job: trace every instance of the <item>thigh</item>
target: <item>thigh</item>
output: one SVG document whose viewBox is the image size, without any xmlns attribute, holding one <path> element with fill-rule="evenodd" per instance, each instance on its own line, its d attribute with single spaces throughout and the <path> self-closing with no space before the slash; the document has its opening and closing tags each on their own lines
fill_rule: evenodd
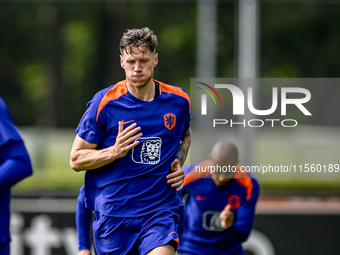
<svg viewBox="0 0 340 255">
<path fill-rule="evenodd" d="M 110 217 L 96 213 L 94 223 L 93 221 L 93 226 L 94 244 L 97 255 L 104 255 L 113 254 L 122 255 L 126 254 L 133 255 L 139 255 L 138 250 L 139 238 L 140 234 L 138 228 L 138 221 L 134 218 L 122 218 Z"/>
<path fill-rule="evenodd" d="M 179 216 L 177 213 L 170 210 L 162 210 L 158 212 L 147 217 L 144 217 L 142 225 L 142 234 L 140 240 L 141 243 L 139 247 L 139 251 L 141 255 L 144 255 L 150 252 L 149 254 L 160 254 L 165 255 L 169 254 L 174 255 L 178 245 L 178 237 L 177 228 L 179 224 Z"/>
</svg>

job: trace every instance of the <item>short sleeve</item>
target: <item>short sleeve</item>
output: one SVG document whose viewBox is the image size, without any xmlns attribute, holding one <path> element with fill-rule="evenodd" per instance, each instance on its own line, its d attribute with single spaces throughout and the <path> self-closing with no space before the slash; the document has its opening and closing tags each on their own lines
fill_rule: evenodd
<svg viewBox="0 0 340 255">
<path fill-rule="evenodd" d="M 4 146 L 6 144 L 11 141 L 22 141 L 22 139 L 17 128 L 16 127 L 14 123 L 10 113 L 5 103 L 0 96 L 0 147 Z"/>
<path fill-rule="evenodd" d="M 190 121 L 194 119 L 194 115 L 192 111 L 191 110 L 191 106 L 190 97 L 189 97 L 187 102 L 188 102 L 187 110 L 188 109 L 186 112 L 186 120 L 184 130 L 184 134 L 182 135 L 186 134 L 190 127 Z M 182 87 L 181 89 L 187 94 L 188 94 Z"/>
<path fill-rule="evenodd" d="M 103 130 L 104 124 L 103 115 L 102 117 L 103 112 L 101 112 L 101 114 L 97 116 L 98 107 L 101 99 L 102 97 L 100 93 L 97 93 L 90 102 L 88 102 L 86 111 L 82 117 L 80 122 L 76 130 L 78 136 L 90 143 L 97 144 L 101 142 L 104 131 Z"/>
</svg>

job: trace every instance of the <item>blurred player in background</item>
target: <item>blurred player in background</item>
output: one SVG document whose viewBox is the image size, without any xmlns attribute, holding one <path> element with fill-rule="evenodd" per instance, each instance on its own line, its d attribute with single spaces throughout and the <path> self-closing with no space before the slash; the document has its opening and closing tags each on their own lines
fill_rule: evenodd
<svg viewBox="0 0 340 255">
<path fill-rule="evenodd" d="M 185 204 L 183 211 L 182 232 L 179 239 L 180 243 L 178 253 L 182 255 L 205 255 L 209 254 L 228 255 L 239 255 L 244 254 L 241 243 L 246 240 L 250 233 L 252 228 L 255 212 L 255 207 L 259 193 L 259 186 L 257 181 L 242 170 L 238 164 L 239 160 L 238 151 L 235 145 L 229 142 L 222 141 L 215 144 L 211 151 L 209 159 L 197 164 L 187 165 L 184 169 L 186 176 L 182 193 Z"/>
<path fill-rule="evenodd" d="M 10 255 L 10 233 L 9 229 L 10 221 L 10 197 L 11 195 L 10 188 L 23 179 L 32 174 L 32 168 L 30 158 L 26 149 L 23 141 L 14 123 L 7 107 L 0 96 L 0 255 Z"/>
<path fill-rule="evenodd" d="M 90 209 L 86 208 L 84 199 L 85 197 L 85 190 L 84 184 L 80 189 L 80 191 L 77 199 L 76 220 L 77 233 L 78 245 L 78 255 L 92 255 L 91 251 L 90 236 L 90 231 L 92 219 L 92 212 Z"/>
<path fill-rule="evenodd" d="M 190 144 L 190 100 L 188 95 L 183 89 L 153 80 L 154 67 L 158 64 L 158 56 L 156 52 L 157 38 L 149 28 L 142 29 L 132 29 L 123 34 L 120 44 L 120 55 L 121 66 L 125 70 L 126 80 L 117 83 L 97 93 L 89 103 L 77 129 L 77 134 L 72 147 L 70 158 L 70 166 L 77 171 L 86 170 L 85 181 L 85 202 L 87 207 L 95 212 L 95 219 L 93 224 L 94 244 L 97 254 L 156 254 L 167 255 L 174 254 L 177 247 L 178 238 L 177 227 L 179 223 L 179 211 L 182 206 L 181 197 L 176 191 L 182 188 L 184 177 L 182 166 L 185 160 Z"/>
</svg>

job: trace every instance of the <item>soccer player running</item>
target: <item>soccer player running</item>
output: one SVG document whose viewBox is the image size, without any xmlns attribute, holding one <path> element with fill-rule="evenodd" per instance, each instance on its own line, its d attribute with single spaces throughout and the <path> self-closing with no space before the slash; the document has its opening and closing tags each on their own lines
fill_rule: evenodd
<svg viewBox="0 0 340 255">
<path fill-rule="evenodd" d="M 32 174 L 32 168 L 31 161 L 23 141 L 14 123 L 7 107 L 0 96 L 0 255 L 10 255 L 10 199 L 11 195 L 10 188 L 18 182 Z"/>
<path fill-rule="evenodd" d="M 209 159 L 197 164 L 187 165 L 184 169 L 186 175 L 182 192 L 185 203 L 183 214 L 182 232 L 179 239 L 180 243 L 178 249 L 178 253 L 182 255 L 205 255 L 209 254 L 230 255 L 244 255 L 241 243 L 246 240 L 250 233 L 252 228 L 255 212 L 255 207 L 259 193 L 259 186 L 257 181 L 241 169 L 239 165 L 238 151 L 235 145 L 229 142 L 222 141 L 215 144 L 211 151 Z"/>
<path fill-rule="evenodd" d="M 188 94 L 181 88 L 169 85 L 153 79 L 154 68 L 158 62 L 158 56 L 156 52 L 157 38 L 149 28 L 127 30 L 120 42 L 120 64 L 125 71 L 126 79 L 98 92 L 88 104 L 87 109 L 76 130 L 77 134 L 72 147 L 70 158 L 70 166 L 77 171 L 86 170 L 85 181 L 85 202 L 87 207 L 96 212 L 93 227 L 96 254 L 149 254 L 174 255 L 178 238 L 177 227 L 179 223 L 179 211 L 182 206 L 181 198 L 177 191 L 182 188 L 184 176 L 182 167 L 190 145 L 190 100 Z"/>
</svg>

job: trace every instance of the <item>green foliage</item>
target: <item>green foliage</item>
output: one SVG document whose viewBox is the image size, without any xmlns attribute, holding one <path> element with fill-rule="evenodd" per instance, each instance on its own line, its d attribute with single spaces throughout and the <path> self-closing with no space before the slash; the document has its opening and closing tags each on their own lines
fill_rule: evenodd
<svg viewBox="0 0 340 255">
<path fill-rule="evenodd" d="M 114 2 L 96 1 L 77 2 L 39 1 L 0 2 L 0 26 L 1 30 L 0 51 L 0 94 L 9 106 L 17 126 L 37 126 L 75 129 L 85 109 L 86 104 L 96 92 L 124 78 L 124 71 L 120 68 L 118 46 L 121 34 L 129 28 L 150 27 L 158 37 L 159 63 L 155 70 L 155 79 L 171 84 L 183 87 L 189 92 L 190 78 L 195 77 L 196 57 L 196 24 L 197 20 L 195 0 L 186 3 L 128 1 Z M 271 4 L 266 2 L 260 5 L 260 61 L 259 65 L 260 77 L 272 78 L 315 77 L 338 77 L 340 73 L 340 50 L 338 46 L 340 39 L 340 5 L 324 4 Z M 237 4 L 221 2 L 218 3 L 217 77 L 237 77 L 237 27 L 238 23 Z M 36 164 L 37 174 L 20 184 L 16 188 L 66 188 L 79 186 L 83 180 L 81 174 L 74 173 L 68 166 L 68 156 L 52 153 L 46 159 L 46 164 Z M 334 118 L 338 113 L 338 98 L 340 87 L 335 86 L 332 93 L 326 93 L 319 87 L 317 98 L 307 107 L 319 118 L 301 119 L 292 111 L 290 118 L 295 118 L 302 124 L 340 126 L 340 118 Z M 262 86 L 259 109 L 271 105 L 271 91 Z M 281 186 L 290 187 L 314 185 L 312 181 L 305 185 L 299 180 L 290 182 Z M 265 180 L 262 185 L 269 188 L 280 185 L 271 180 Z M 338 182 L 325 181 L 333 188 Z M 327 114 L 322 112 L 326 103 L 329 110 Z M 73 138 L 65 142 L 70 147 Z"/>
<path fill-rule="evenodd" d="M 18 125 L 37 125 L 61 127 L 75 127 L 84 111 L 86 104 L 97 91 L 122 79 L 125 75 L 119 65 L 118 48 L 119 40 L 125 29 L 148 26 L 153 30 L 158 37 L 159 64 L 155 70 L 155 78 L 168 83 L 181 86 L 189 91 L 189 78 L 195 77 L 196 41 L 196 3 L 146 2 L 109 3 L 99 2 L 84 3 L 66 2 L 0 2 L 0 24 L 3 38 L 0 42 L 0 94 L 7 102 Z M 337 60 L 340 56 L 338 44 L 340 37 L 339 29 L 340 5 L 308 4 L 267 4 L 260 4 L 260 65 L 261 77 L 339 77 L 340 64 Z M 218 3 L 217 26 L 218 36 L 217 77 L 237 77 L 237 7 L 231 3 Z M 321 123 L 329 123 L 331 119 L 323 119 Z"/>
</svg>

